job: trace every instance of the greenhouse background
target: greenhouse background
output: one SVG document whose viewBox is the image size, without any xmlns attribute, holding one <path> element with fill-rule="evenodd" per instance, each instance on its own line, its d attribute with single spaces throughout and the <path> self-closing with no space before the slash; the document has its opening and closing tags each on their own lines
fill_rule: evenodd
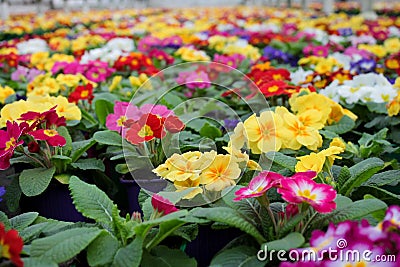
<svg viewBox="0 0 400 267">
<path fill-rule="evenodd" d="M 100 9 L 116 9 L 133 8 L 156 7 L 182 7 L 205 6 L 223 6 L 246 5 L 259 5 L 281 7 L 301 7 L 305 9 L 312 7 L 322 8 L 327 13 L 335 12 L 335 0 L 329 0 L 320 1 L 314 0 L 178 0 L 174 1 L 152 0 L 1 0 L 1 18 L 5 18 L 11 14 L 30 12 L 36 12 L 40 13 L 52 9 L 77 10 Z M 356 1 L 336 1 L 337 2 L 351 2 L 363 12 L 371 12 L 376 8 L 384 6 L 390 7 L 400 3 L 396 0 L 383 1 L 363 0 Z"/>
</svg>

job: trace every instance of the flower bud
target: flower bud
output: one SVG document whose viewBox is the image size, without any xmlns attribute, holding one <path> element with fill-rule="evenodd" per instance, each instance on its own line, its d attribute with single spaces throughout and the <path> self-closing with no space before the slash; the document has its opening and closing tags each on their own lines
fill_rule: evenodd
<svg viewBox="0 0 400 267">
<path fill-rule="evenodd" d="M 38 143 L 34 141 L 33 141 L 29 143 L 28 146 L 28 151 L 32 153 L 38 153 L 40 151 L 40 147 Z"/>
</svg>

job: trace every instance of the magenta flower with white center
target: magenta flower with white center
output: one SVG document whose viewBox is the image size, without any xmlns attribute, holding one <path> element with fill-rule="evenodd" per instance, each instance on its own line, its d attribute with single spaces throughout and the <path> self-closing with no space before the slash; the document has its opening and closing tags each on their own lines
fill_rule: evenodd
<svg viewBox="0 0 400 267">
<path fill-rule="evenodd" d="M 280 174 L 272 172 L 267 171 L 263 171 L 257 176 L 253 178 L 250 182 L 247 187 L 242 188 L 235 192 L 236 198 L 234 198 L 234 201 L 239 201 L 246 198 L 253 198 L 261 196 L 269 189 L 278 185 L 281 179 L 285 179 L 285 177 Z"/>
<path fill-rule="evenodd" d="M 390 206 L 387 211 L 383 221 L 382 224 L 382 228 L 385 229 L 385 230 L 389 228 L 400 229 L 400 206 Z"/>
<path fill-rule="evenodd" d="M 288 202 L 294 204 L 307 203 L 311 205 L 317 212 L 324 213 L 328 213 L 332 211 L 336 208 L 336 204 L 334 201 L 336 198 L 337 193 L 332 186 L 324 184 L 319 184 L 308 178 L 304 177 L 298 177 L 295 179 L 282 179 L 280 182 L 281 186 L 277 191 L 281 194 L 283 199 Z"/>
<path fill-rule="evenodd" d="M 130 119 L 135 120 L 133 121 L 139 120 L 140 116 L 138 115 L 139 111 L 139 109 L 135 106 L 130 105 L 130 103 L 126 102 L 124 102 L 116 101 L 114 107 L 114 113 L 109 114 L 106 119 L 106 127 L 110 130 L 116 131 L 120 133 L 124 137 L 127 129 L 124 124 L 128 119 Z"/>
</svg>

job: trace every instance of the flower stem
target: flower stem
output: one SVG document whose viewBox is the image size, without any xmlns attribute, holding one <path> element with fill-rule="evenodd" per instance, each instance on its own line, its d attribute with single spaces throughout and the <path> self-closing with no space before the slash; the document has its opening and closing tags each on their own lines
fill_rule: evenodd
<svg viewBox="0 0 400 267">
<path fill-rule="evenodd" d="M 306 230 L 310 224 L 311 222 L 315 217 L 318 213 L 319 212 L 314 212 L 313 214 L 308 220 L 304 226 L 301 232 L 301 233 L 303 236 Z"/>
<path fill-rule="evenodd" d="M 41 161 L 25 152 L 24 150 L 23 153 L 23 154 L 31 159 L 43 167 L 46 168 L 46 167 Z"/>
<path fill-rule="evenodd" d="M 265 193 L 263 195 L 257 198 L 257 199 L 262 206 L 266 209 L 269 216 L 270 217 L 273 224 L 274 229 L 274 233 L 277 234 L 278 232 L 278 228 L 276 220 L 272 210 L 271 211 L 269 200 Z"/>
</svg>

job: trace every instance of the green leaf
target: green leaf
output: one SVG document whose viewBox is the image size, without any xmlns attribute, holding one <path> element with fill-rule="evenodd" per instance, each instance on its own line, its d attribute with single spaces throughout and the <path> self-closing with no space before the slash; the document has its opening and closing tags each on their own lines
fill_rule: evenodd
<svg viewBox="0 0 400 267">
<path fill-rule="evenodd" d="M 111 102 L 107 100 L 103 99 L 98 99 L 95 103 L 94 101 L 95 111 L 96 115 L 99 121 L 100 125 L 104 126 L 106 121 L 106 117 L 109 116 L 107 115 L 113 113 L 114 104 Z"/>
<path fill-rule="evenodd" d="M 276 251 L 283 250 L 288 251 L 293 248 L 297 248 L 303 245 L 305 241 L 305 239 L 302 234 L 301 234 L 297 232 L 292 232 L 285 237 L 281 239 L 271 241 L 264 244 L 268 249 L 268 251 L 274 250 Z"/>
<path fill-rule="evenodd" d="M 172 249 L 166 246 L 157 246 L 150 251 L 150 253 L 143 253 L 143 256 L 141 265 L 144 266 L 170 267 L 196 267 L 198 262 L 193 258 L 189 258 L 183 251 L 176 249 Z"/>
<path fill-rule="evenodd" d="M 318 214 L 315 218 L 311 224 L 311 229 L 316 229 L 316 228 L 320 229 L 325 226 L 330 222 L 335 224 L 343 221 L 350 220 L 356 220 L 361 219 L 374 212 L 387 208 L 387 205 L 383 201 L 376 199 L 363 199 L 341 207 L 337 207 L 337 209 L 332 212 L 328 214 Z"/>
<path fill-rule="evenodd" d="M 277 164 L 282 167 L 285 168 L 286 168 L 293 172 L 295 171 L 295 167 L 297 163 L 297 162 L 296 158 L 284 155 L 285 154 L 279 152 L 275 152 L 271 151 L 273 152 L 268 152 L 264 155 L 270 160 L 274 162 L 273 163 Z"/>
<path fill-rule="evenodd" d="M 122 164 L 117 164 L 115 167 L 115 169 L 118 173 L 123 174 L 129 173 L 130 170 L 129 169 L 128 165 L 125 163 L 120 163 Z"/>
<path fill-rule="evenodd" d="M 185 224 L 187 222 L 177 219 L 173 220 L 171 220 L 164 222 L 160 224 L 159 229 L 155 237 L 150 240 L 146 245 L 146 249 L 149 250 L 161 243 L 163 240 L 169 236 L 176 230 Z"/>
<path fill-rule="evenodd" d="M 43 222 L 45 223 L 41 223 L 35 224 L 25 228 L 25 229 L 19 231 L 19 234 L 22 238 L 25 244 L 29 243 L 34 239 L 38 238 L 41 233 L 42 233 L 43 229 L 47 226 L 47 222 Z"/>
<path fill-rule="evenodd" d="M 373 175 L 369 180 L 362 184 L 364 185 L 379 186 L 390 185 L 394 186 L 400 182 L 400 170 L 390 170 L 388 171 L 376 174 Z"/>
<path fill-rule="evenodd" d="M 260 206 L 258 202 L 255 198 L 245 199 L 244 199 L 240 201 L 233 201 L 233 200 L 236 196 L 235 197 L 235 192 L 241 188 L 243 188 L 243 186 L 232 186 L 234 187 L 229 187 L 223 190 L 221 193 L 223 201 L 230 207 L 234 209 L 242 214 L 246 217 L 254 222 L 254 223 L 259 224 L 261 223 L 261 220 L 259 212 Z"/>
<path fill-rule="evenodd" d="M 58 264 L 54 262 L 47 259 L 36 258 L 34 257 L 30 257 L 28 258 L 22 258 L 22 259 L 24 263 L 24 267 L 58 267 Z"/>
<path fill-rule="evenodd" d="M 11 230 L 11 225 L 9 220 L 7 216 L 4 212 L 0 211 L 0 222 L 3 223 L 4 227 L 5 225 L 5 229 L 7 232 L 10 228 Z"/>
<path fill-rule="evenodd" d="M 98 125 L 98 121 L 89 113 L 86 110 L 82 109 L 81 109 L 82 116 L 81 123 L 88 129 L 92 128 Z"/>
<path fill-rule="evenodd" d="M 56 262 L 57 263 L 61 263 L 66 261 L 74 257 L 88 246 L 102 231 L 102 230 L 95 228 L 81 227 L 83 228 L 79 228 L 69 229 L 51 236 L 35 240 L 32 242 L 31 251 L 31 256 L 36 257 L 40 257 L 44 259 L 48 259 Z"/>
<path fill-rule="evenodd" d="M 328 139 L 332 139 L 339 136 L 337 135 L 339 134 L 330 131 L 324 130 L 319 130 L 319 133 L 324 136 L 324 137 Z"/>
<path fill-rule="evenodd" d="M 29 213 L 24 213 L 16 216 L 10 219 L 10 223 L 12 228 L 18 230 L 16 231 L 20 231 L 24 229 L 35 221 L 39 214 L 36 212 L 27 212 Z"/>
<path fill-rule="evenodd" d="M 22 191 L 21 193 L 21 190 L 19 184 L 19 177 L 14 177 L 11 182 L 11 184 L 7 186 L 6 192 L 4 196 L 4 198 L 6 202 L 8 208 L 11 212 L 15 212 L 19 207 L 19 203 Z"/>
<path fill-rule="evenodd" d="M 161 104 L 163 104 L 172 109 L 178 106 L 183 102 L 181 98 L 175 94 L 173 93 L 175 92 L 170 92 L 166 94 L 161 98 Z"/>
<path fill-rule="evenodd" d="M 119 244 L 117 239 L 109 233 L 103 230 L 96 239 L 92 242 L 90 244 L 87 248 L 87 258 L 89 266 L 102 266 L 111 264 L 117 251 L 119 247 Z"/>
<path fill-rule="evenodd" d="M 226 249 L 216 255 L 212 260 L 209 267 L 229 267 L 234 266 L 251 267 L 255 267 L 266 266 L 262 263 L 257 259 L 257 254 L 258 250 L 256 248 L 247 246 L 238 246 L 230 249 Z"/>
<path fill-rule="evenodd" d="M 126 244 L 128 239 L 134 236 L 135 232 L 134 228 L 137 223 L 137 222 L 131 220 L 127 221 L 121 217 L 120 218 L 119 211 L 116 205 L 114 205 L 112 210 L 113 230 L 118 240 L 122 242 L 122 244 Z"/>
<path fill-rule="evenodd" d="M 192 223 L 190 224 L 181 226 L 180 228 L 175 230 L 172 235 L 174 236 L 178 236 L 188 241 L 189 242 L 194 240 L 198 235 L 199 229 L 198 230 L 198 225 L 194 223 Z"/>
<path fill-rule="evenodd" d="M 125 267 L 123 266 L 130 267 L 136 267 L 140 266 L 140 265 L 142 258 L 143 249 L 142 248 L 143 240 L 140 238 L 135 238 L 130 244 L 125 247 L 119 249 L 116 254 L 113 261 L 112 266 L 121 267 Z M 144 265 L 143 263 L 143 266 L 150 266 L 148 265 Z"/>
<path fill-rule="evenodd" d="M 207 137 L 214 140 L 214 139 L 222 136 L 222 133 L 220 129 L 215 126 L 208 123 L 206 123 L 200 130 L 200 135 L 204 137 Z"/>
<path fill-rule="evenodd" d="M 209 122 L 205 119 L 197 119 L 199 118 L 192 119 L 191 117 L 192 121 L 191 119 L 188 123 L 187 121 L 186 127 L 188 127 L 196 131 L 196 132 L 200 132 L 200 131 L 204 125 L 208 123 Z"/>
<path fill-rule="evenodd" d="M 400 202 L 400 195 L 397 195 L 382 188 L 381 188 L 374 186 L 361 186 L 356 189 L 352 195 L 352 197 L 359 199 L 363 198 L 366 195 L 371 195 L 383 201 L 389 205 L 398 205 Z"/>
<path fill-rule="evenodd" d="M 67 165 L 71 163 L 72 161 L 72 159 L 70 157 L 62 155 L 54 155 L 53 157 L 52 155 L 51 161 L 56 168 L 57 172 L 57 173 L 66 171 L 67 167 Z"/>
<path fill-rule="evenodd" d="M 371 102 L 367 102 L 366 105 L 367 106 L 369 111 L 374 113 L 387 114 L 387 112 L 386 103 L 379 103 Z"/>
<path fill-rule="evenodd" d="M 303 213 L 305 212 L 298 214 L 288 220 L 279 231 L 279 236 L 281 237 L 288 234 L 289 232 L 293 231 L 294 228 L 306 217 L 307 213 Z"/>
<path fill-rule="evenodd" d="M 339 175 L 337 179 L 337 183 L 339 188 L 340 188 L 351 178 L 351 174 L 349 168 L 346 166 L 345 166 L 341 168 Z"/>
<path fill-rule="evenodd" d="M 63 173 L 64 174 L 58 174 L 54 175 L 54 178 L 60 182 L 62 184 L 69 184 L 69 180 L 72 175 L 71 174 L 67 174 Z"/>
<path fill-rule="evenodd" d="M 99 144 L 117 146 L 122 146 L 122 138 L 120 134 L 114 131 L 106 130 L 104 131 L 100 131 L 96 132 L 93 136 L 94 140 L 96 140 Z"/>
<path fill-rule="evenodd" d="M 355 127 L 355 123 L 351 118 L 346 115 L 344 115 L 340 121 L 335 124 L 329 126 L 325 126 L 324 129 L 338 134 L 342 134 L 350 131 Z"/>
<path fill-rule="evenodd" d="M 69 189 L 70 189 L 73 201 L 77 210 L 82 213 L 85 217 L 93 219 L 99 223 L 104 223 L 111 227 L 113 222 L 112 217 L 112 213 L 113 203 L 106 194 L 94 185 L 87 184 L 75 176 L 70 177 Z"/>
<path fill-rule="evenodd" d="M 200 110 L 199 108 L 199 116 L 206 116 L 207 118 L 207 114 L 211 112 L 214 112 L 218 110 L 223 110 L 223 109 L 219 104 L 218 106 L 218 102 L 214 100 L 215 101 L 209 101 L 209 99 L 207 99 L 206 103 L 203 105 L 202 106 Z"/>
<path fill-rule="evenodd" d="M 381 159 L 377 158 L 370 158 L 365 160 L 358 163 L 350 168 L 349 169 L 351 176 L 343 185 L 338 192 L 346 196 L 349 196 L 353 189 L 359 186 L 366 181 L 373 175 L 380 170 L 381 170 L 384 165 L 384 163 Z"/>
<path fill-rule="evenodd" d="M 164 222 L 166 222 L 172 220 L 178 220 L 184 221 L 185 217 L 188 213 L 188 211 L 186 210 L 181 210 L 174 212 L 152 220 L 145 221 L 135 226 L 134 231 L 135 229 L 136 235 L 140 236 L 145 235 L 147 230 L 152 227 L 159 225 Z"/>
<path fill-rule="evenodd" d="M 95 141 L 92 137 L 91 139 L 81 141 L 73 142 L 72 145 L 73 149 L 71 154 L 72 162 L 76 162 L 87 150 L 95 144 L 96 144 L 96 139 Z"/>
<path fill-rule="evenodd" d="M 250 222 L 248 218 L 244 216 L 240 213 L 233 209 L 226 207 L 215 207 L 213 208 L 196 208 L 191 211 L 191 213 L 193 216 L 202 218 L 203 217 L 212 221 L 224 223 L 232 227 L 235 227 L 247 233 L 252 236 L 260 243 L 265 242 L 264 238 L 253 223 Z"/>
<path fill-rule="evenodd" d="M 65 155 L 69 156 L 72 150 L 72 140 L 68 130 L 65 126 L 62 126 L 57 128 L 58 133 L 66 139 L 66 145 L 62 147 L 62 154 Z"/>
<path fill-rule="evenodd" d="M 40 194 L 45 191 L 49 184 L 57 168 L 53 167 L 48 169 L 46 168 L 38 168 L 23 170 L 19 178 L 19 182 L 22 192 L 27 196 L 35 196 Z"/>
<path fill-rule="evenodd" d="M 77 161 L 71 164 L 72 167 L 77 168 L 83 170 L 99 170 L 103 172 L 105 171 L 105 166 L 102 160 L 94 158 L 89 158 L 87 159 L 80 159 Z"/>
</svg>

